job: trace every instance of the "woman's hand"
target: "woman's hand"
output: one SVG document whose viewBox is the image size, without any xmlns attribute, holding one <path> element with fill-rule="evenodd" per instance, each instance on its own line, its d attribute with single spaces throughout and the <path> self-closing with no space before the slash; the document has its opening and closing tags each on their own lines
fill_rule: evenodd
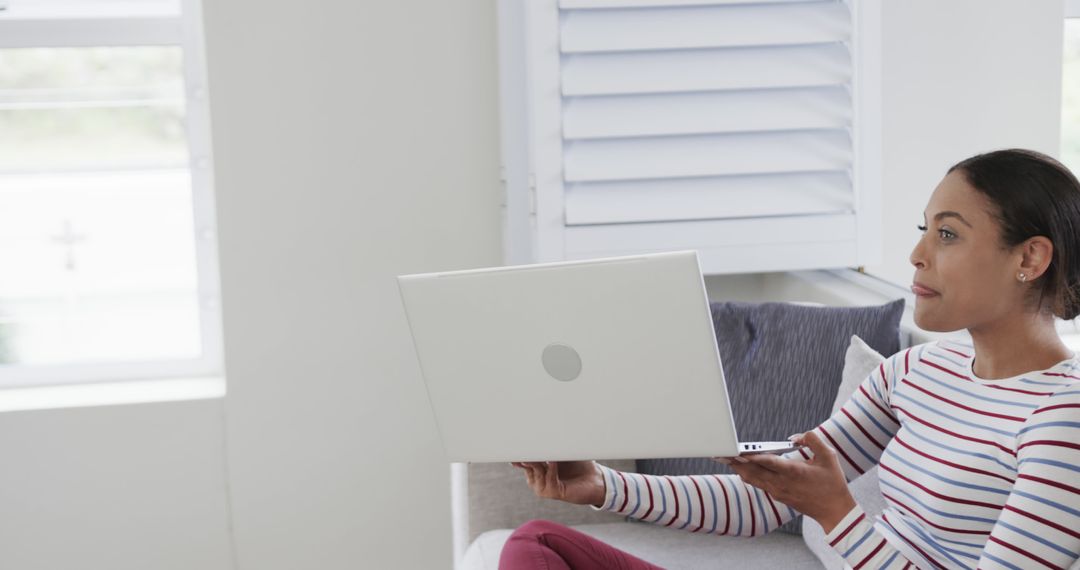
<svg viewBox="0 0 1080 570">
<path fill-rule="evenodd" d="M 767 492 L 775 499 L 816 520 L 828 534 L 856 505 L 848 488 L 835 451 L 811 431 L 791 438 L 795 443 L 809 447 L 815 455 L 810 461 L 793 460 L 766 454 L 747 455 L 731 458 L 730 466 L 745 482 Z"/>
<path fill-rule="evenodd" d="M 516 462 L 511 464 L 524 470 L 528 484 L 537 496 L 554 499 L 576 504 L 590 504 L 598 507 L 603 504 L 606 494 L 606 486 L 598 466 L 594 461 L 563 461 L 559 462 Z"/>
</svg>

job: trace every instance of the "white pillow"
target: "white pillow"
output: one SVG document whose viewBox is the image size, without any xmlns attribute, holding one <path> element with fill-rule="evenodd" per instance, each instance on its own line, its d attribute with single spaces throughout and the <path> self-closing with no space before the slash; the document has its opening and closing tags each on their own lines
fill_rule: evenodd
<svg viewBox="0 0 1080 570">
<path fill-rule="evenodd" d="M 832 410 L 834 415 L 861 384 L 885 359 L 856 335 L 853 335 L 845 356 L 842 378 Z M 856 501 L 871 519 L 879 516 L 885 505 L 881 495 L 876 466 L 848 485 Z M 827 570 L 843 570 L 846 566 L 844 560 L 824 541 L 824 532 L 821 526 L 809 517 L 803 517 L 802 531 L 805 544 L 818 558 Z"/>
</svg>

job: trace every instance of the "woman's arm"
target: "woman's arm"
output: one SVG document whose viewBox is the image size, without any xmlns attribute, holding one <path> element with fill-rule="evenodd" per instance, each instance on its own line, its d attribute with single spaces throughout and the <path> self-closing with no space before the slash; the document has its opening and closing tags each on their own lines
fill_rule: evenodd
<svg viewBox="0 0 1080 570">
<path fill-rule="evenodd" d="M 601 508 L 639 520 L 688 531 L 747 536 L 766 534 L 804 511 L 830 529 L 855 507 L 843 481 L 854 479 L 877 463 L 884 446 L 900 426 L 888 405 L 895 372 L 904 366 L 905 352 L 889 358 L 867 378 L 839 411 L 814 430 L 818 442 L 836 450 L 833 456 L 815 462 L 813 452 L 802 450 L 779 457 L 763 455 L 749 457 L 746 463 L 733 466 L 739 475 L 673 476 L 651 476 L 600 468 L 607 488 Z M 801 472 L 788 472 L 791 481 L 801 481 L 799 487 L 770 485 L 768 481 L 782 465 Z"/>
<path fill-rule="evenodd" d="M 1069 568 L 1080 556 L 1080 384 L 1075 384 L 1052 396 L 1029 417 L 1019 432 L 1017 440 L 1018 475 L 1004 507 L 993 528 L 978 564 L 981 569 L 1006 568 Z"/>
</svg>

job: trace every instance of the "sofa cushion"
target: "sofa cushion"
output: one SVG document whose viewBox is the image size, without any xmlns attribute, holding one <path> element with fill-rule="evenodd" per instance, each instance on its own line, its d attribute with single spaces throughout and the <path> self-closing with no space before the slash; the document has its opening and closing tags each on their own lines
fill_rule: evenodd
<svg viewBox="0 0 1080 570">
<path fill-rule="evenodd" d="M 750 568 L 782 568 L 786 570 L 821 569 L 820 563 L 797 536 L 775 533 L 753 538 L 728 537 L 694 534 L 637 522 L 610 522 L 612 523 L 580 525 L 573 528 L 659 566 L 671 569 Z M 470 545 L 464 556 L 459 570 L 496 570 L 502 548 L 512 531 L 505 529 L 486 532 Z"/>
<path fill-rule="evenodd" d="M 809 429 L 828 418 L 841 380 L 845 354 L 851 335 L 857 335 L 879 353 L 891 355 L 899 350 L 899 322 L 905 305 L 902 299 L 878 306 L 854 307 L 832 307 L 785 303 L 716 302 L 711 304 L 714 327 L 738 435 L 742 441 L 780 440 Z M 692 474 L 731 473 L 728 468 L 707 458 L 683 458 L 679 459 L 638 459 L 637 470 L 642 473 L 675 475 Z M 798 533 L 800 528 L 797 521 L 781 528 Z"/>
<path fill-rule="evenodd" d="M 858 336 L 852 336 L 845 358 L 843 378 L 831 411 L 835 414 L 851 396 L 862 382 L 886 359 L 862 341 Z M 877 466 L 876 466 L 849 484 L 853 497 L 866 513 L 868 517 L 877 517 L 885 509 L 885 503 L 880 491 Z M 817 522 L 804 516 L 802 527 L 804 541 L 810 551 L 814 553 L 828 570 L 842 570 L 847 566 L 842 558 L 826 543 L 823 529 Z"/>
</svg>

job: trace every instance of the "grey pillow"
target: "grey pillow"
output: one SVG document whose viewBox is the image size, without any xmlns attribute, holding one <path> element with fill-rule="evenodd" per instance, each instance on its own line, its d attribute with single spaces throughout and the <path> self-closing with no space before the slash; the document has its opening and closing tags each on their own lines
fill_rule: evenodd
<svg viewBox="0 0 1080 570">
<path fill-rule="evenodd" d="M 842 375 L 845 353 L 852 335 L 857 335 L 879 354 L 893 355 L 900 347 L 899 324 L 905 302 L 900 299 L 880 306 L 852 307 L 830 307 L 780 303 L 717 302 L 711 304 L 712 317 L 738 434 L 741 441 L 781 440 L 814 427 L 829 417 Z M 637 472 L 661 475 L 731 473 L 728 468 L 707 458 L 683 458 L 679 459 L 637 459 Z M 800 520 L 796 519 L 780 528 L 795 534 L 801 534 Z"/>
</svg>

